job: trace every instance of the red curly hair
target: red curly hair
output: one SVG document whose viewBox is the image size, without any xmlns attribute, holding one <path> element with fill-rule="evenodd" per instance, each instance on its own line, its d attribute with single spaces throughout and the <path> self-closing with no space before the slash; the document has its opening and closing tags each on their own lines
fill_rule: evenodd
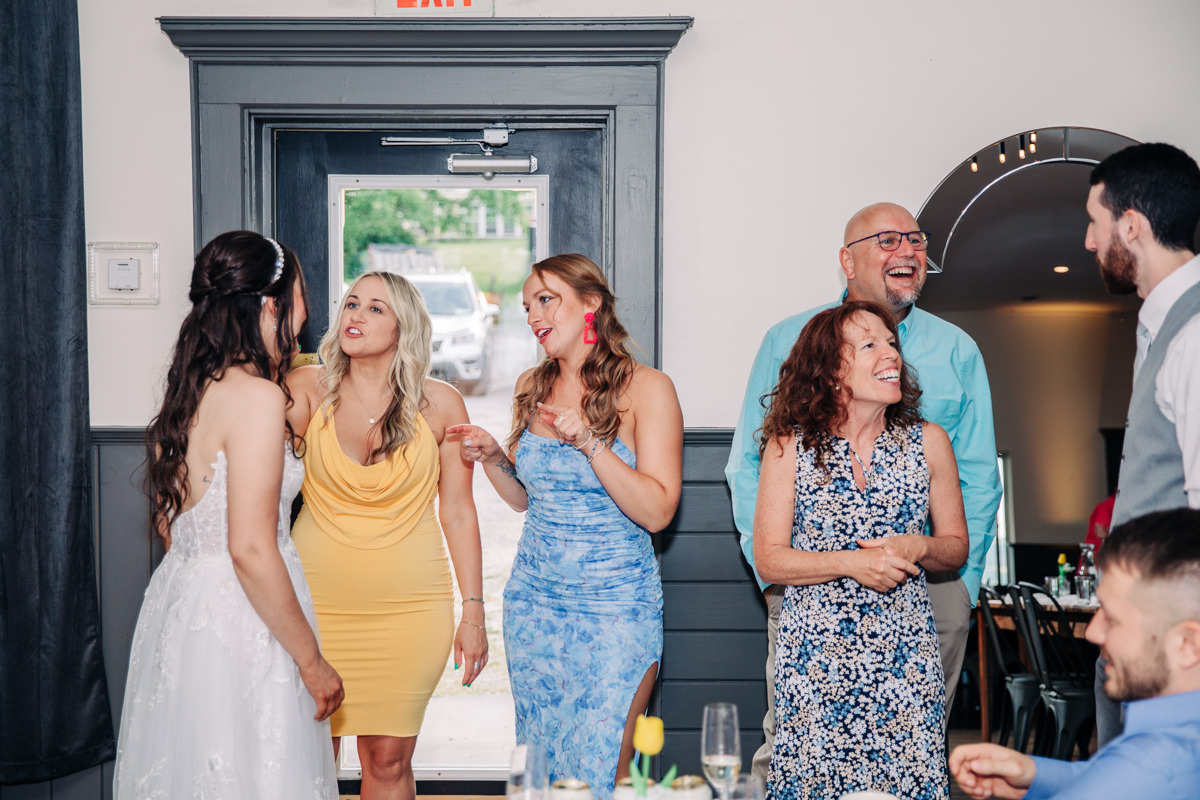
<svg viewBox="0 0 1200 800">
<path fill-rule="evenodd" d="M 760 433 L 759 453 L 761 457 L 768 441 L 800 431 L 802 447 L 815 451 L 815 463 L 829 474 L 825 461 L 830 451 L 833 432 L 848 420 L 847 400 L 853 397 L 848 386 L 842 391 L 839 382 L 847 364 L 847 343 L 844 327 L 862 312 L 880 317 L 900 347 L 898 329 L 891 313 L 881 305 L 866 301 L 847 301 L 839 306 L 818 313 L 805 325 L 789 355 L 781 367 L 779 381 L 774 390 L 760 399 L 767 411 Z M 922 421 L 918 406 L 921 393 L 912 370 L 902 360 L 900 368 L 901 400 L 885 409 L 886 427 L 893 429 Z"/>
</svg>

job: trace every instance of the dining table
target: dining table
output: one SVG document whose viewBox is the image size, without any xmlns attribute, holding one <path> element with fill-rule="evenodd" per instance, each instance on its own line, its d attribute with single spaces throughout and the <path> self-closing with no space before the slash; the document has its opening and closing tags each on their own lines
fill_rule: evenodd
<svg viewBox="0 0 1200 800">
<path fill-rule="evenodd" d="M 978 646 L 981 725 L 982 741 L 990 741 L 991 712 L 990 708 L 991 686 L 989 647 L 988 638 L 981 610 L 977 606 L 974 610 Z M 1085 638 L 1086 629 L 1100 606 L 1094 597 L 1086 601 L 1071 593 L 1055 598 L 1062 609 L 1075 638 Z M 1016 630 L 1015 621 L 1012 616 L 1012 607 L 1007 603 L 994 599 L 987 602 L 998 629 Z M 1032 668 L 1023 642 L 1019 642 L 1021 659 L 1032 672 Z M 1050 600 L 1044 595 L 1039 593 L 1034 595 L 1042 605 L 1050 605 Z"/>
</svg>

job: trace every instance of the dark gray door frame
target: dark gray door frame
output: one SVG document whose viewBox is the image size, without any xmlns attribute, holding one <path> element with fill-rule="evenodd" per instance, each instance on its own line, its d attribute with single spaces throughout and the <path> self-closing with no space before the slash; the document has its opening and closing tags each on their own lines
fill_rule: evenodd
<svg viewBox="0 0 1200 800">
<path fill-rule="evenodd" d="M 426 20 L 297 18 L 162 18 L 159 25 L 190 62 L 193 137 L 194 223 L 196 249 L 222 231 L 239 228 L 274 232 L 273 129 L 280 127 L 345 127 L 389 129 L 453 124 L 455 120 L 503 119 L 516 127 L 524 120 L 540 123 L 603 122 L 607 153 L 604 186 L 603 253 L 591 254 L 605 270 L 619 299 L 621 320 L 655 367 L 661 364 L 662 176 L 663 77 L 665 60 L 693 18 L 517 19 Z"/>
</svg>

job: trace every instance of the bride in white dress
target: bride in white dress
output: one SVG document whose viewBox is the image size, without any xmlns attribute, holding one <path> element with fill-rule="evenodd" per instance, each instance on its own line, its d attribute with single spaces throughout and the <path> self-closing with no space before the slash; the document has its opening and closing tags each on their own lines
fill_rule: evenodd
<svg viewBox="0 0 1200 800">
<path fill-rule="evenodd" d="M 182 325 L 169 372 L 162 410 L 149 427 L 148 481 L 156 526 L 169 547 L 147 590 L 133 639 L 114 778 L 116 800 L 156 798 L 336 799 L 338 795 L 328 718 L 343 700 L 341 679 L 320 653 L 312 602 L 288 528 L 290 507 L 303 479 L 303 465 L 292 451 L 291 431 L 284 418 L 288 398 L 283 378 L 306 314 L 303 282 L 295 253 L 256 233 L 241 230 L 216 236 L 195 259 L 190 295 L 194 307 Z"/>
</svg>

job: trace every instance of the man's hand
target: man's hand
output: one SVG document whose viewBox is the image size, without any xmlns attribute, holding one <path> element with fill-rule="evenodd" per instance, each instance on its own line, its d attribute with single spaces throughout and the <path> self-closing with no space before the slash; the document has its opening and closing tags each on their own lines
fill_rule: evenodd
<svg viewBox="0 0 1200 800">
<path fill-rule="evenodd" d="M 950 772 L 963 790 L 972 797 L 981 800 L 992 796 L 1010 800 L 1018 800 L 1024 796 L 1034 777 L 1036 766 L 1031 758 L 1019 752 L 990 743 L 960 745 L 951 752 L 949 762 Z"/>
</svg>

